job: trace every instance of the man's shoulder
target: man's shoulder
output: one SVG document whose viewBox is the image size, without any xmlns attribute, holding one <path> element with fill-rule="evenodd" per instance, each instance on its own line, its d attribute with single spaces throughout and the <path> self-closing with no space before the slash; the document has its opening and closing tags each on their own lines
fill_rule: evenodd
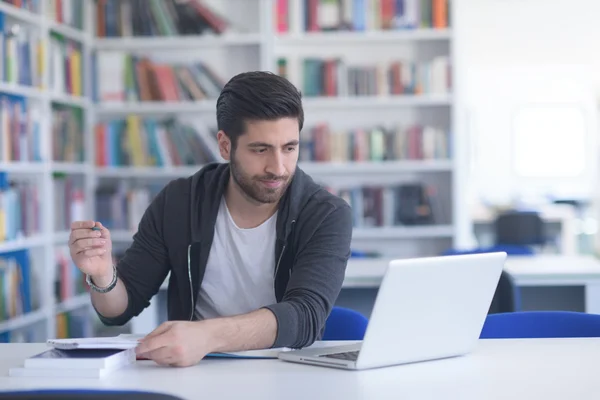
<svg viewBox="0 0 600 400">
<path fill-rule="evenodd" d="M 303 207 L 301 213 L 322 214 L 322 212 L 326 212 L 328 214 L 336 210 L 342 209 L 342 212 L 350 212 L 350 205 L 342 198 L 331 192 L 325 187 L 315 182 L 311 176 L 303 172 L 304 177 L 303 178 L 304 184 L 302 190 L 303 195 L 307 197 Z"/>
</svg>

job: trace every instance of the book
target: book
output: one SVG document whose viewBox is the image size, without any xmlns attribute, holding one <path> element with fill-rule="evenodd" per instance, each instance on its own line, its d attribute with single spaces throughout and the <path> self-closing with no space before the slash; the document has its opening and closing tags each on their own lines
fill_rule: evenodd
<svg viewBox="0 0 600 400">
<path fill-rule="evenodd" d="M 104 369 L 113 369 L 125 364 L 131 363 L 135 361 L 135 351 L 132 349 L 83 349 L 65 350 L 54 348 L 48 350 L 26 359 L 24 363 L 25 368 L 71 369 L 99 368 Z"/>
<path fill-rule="evenodd" d="M 97 338 L 93 337 L 87 338 L 75 338 L 53 339 L 47 340 L 47 344 L 53 348 L 63 350 L 86 349 L 115 349 L 126 350 L 135 348 L 138 344 L 138 340 L 136 337 L 132 337 L 128 335 L 118 335 L 120 336 L 108 337 L 101 337 Z"/>
<path fill-rule="evenodd" d="M 14 367 L 9 369 L 9 376 L 14 377 L 49 377 L 58 378 L 62 377 L 69 378 L 102 378 L 116 370 L 136 362 L 135 350 L 133 348 L 127 349 L 71 349 L 67 350 L 54 348 L 45 351 L 28 358 L 24 362 L 22 366 Z"/>
</svg>

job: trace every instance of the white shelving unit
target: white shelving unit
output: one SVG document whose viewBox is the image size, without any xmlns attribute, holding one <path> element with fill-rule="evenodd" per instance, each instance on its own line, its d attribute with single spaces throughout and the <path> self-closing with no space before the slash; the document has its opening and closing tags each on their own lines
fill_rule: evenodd
<svg viewBox="0 0 600 400">
<path fill-rule="evenodd" d="M 277 60 L 281 57 L 288 57 L 290 80 L 301 87 L 298 59 L 310 56 L 322 57 L 335 56 L 350 60 L 388 60 L 394 57 L 410 59 L 427 59 L 437 55 L 450 55 L 452 66 L 452 29 L 424 29 L 391 31 L 303 33 L 297 29 L 288 34 L 277 35 L 274 26 L 274 0 L 206 0 L 207 4 L 230 19 L 234 31 L 223 34 L 192 37 L 95 38 L 92 17 L 92 0 L 86 0 L 87 32 L 80 32 L 0 3 L 0 11 L 40 28 L 47 34 L 50 28 L 82 42 L 86 51 L 87 73 L 92 52 L 116 51 L 148 55 L 162 60 L 187 61 L 202 60 L 213 66 L 224 80 L 243 70 L 262 70 L 277 71 Z M 382 252 L 387 256 L 404 257 L 435 254 L 455 244 L 464 223 L 462 215 L 457 215 L 462 199 L 456 176 L 460 163 L 453 159 L 447 160 L 330 163 L 302 162 L 300 167 L 325 184 L 393 184 L 423 179 L 436 185 L 444 192 L 443 211 L 446 219 L 437 225 L 360 228 L 355 229 L 353 246 L 362 250 Z M 196 102 L 169 103 L 165 102 L 106 104 L 93 104 L 87 99 L 76 99 L 61 95 L 61 100 L 83 107 L 88 113 L 86 136 L 87 166 L 57 165 L 7 165 L 0 170 L 41 175 L 44 180 L 44 193 L 52 194 L 51 171 L 55 168 L 68 172 L 81 173 L 86 176 L 86 196 L 89 215 L 93 218 L 95 207 L 94 192 L 100 181 L 170 179 L 193 174 L 199 167 L 175 167 L 162 169 L 150 167 L 95 167 L 94 162 L 95 153 L 94 124 L 99 121 L 131 115 L 154 116 L 170 115 L 189 121 L 199 120 L 210 125 L 215 125 L 215 99 Z M 305 128 L 323 121 L 341 129 L 385 123 L 417 122 L 423 119 L 446 126 L 454 136 L 456 130 L 455 93 L 416 95 L 304 98 Z M 44 260 L 53 260 L 53 245 L 69 236 L 67 232 L 55 233 L 51 226 L 51 208 L 45 203 L 46 229 L 43 236 L 22 241 L 18 246 L 44 248 Z M 0 330 L 45 319 L 49 337 L 55 330 L 53 315 L 58 310 L 88 304 L 83 300 L 75 299 L 67 305 L 46 307 L 42 313 L 33 313 L 18 320 L 0 323 Z M 133 321 L 132 332 L 146 332 L 155 326 L 157 312 L 154 304 Z M 0 85 L 0 92 L 13 91 L 48 104 L 54 96 L 41 90 L 20 87 L 12 88 Z M 113 242 L 125 246 L 131 239 L 132 231 L 112 231 Z M 297 14 L 291 26 L 299 26 L 302 16 Z M 457 136 L 452 138 L 454 149 L 462 145 Z M 53 262 L 47 262 L 46 273 L 52 274 Z M 51 290 L 48 286 L 43 297 L 47 298 Z M 301 9 L 296 2 L 292 11 Z M 87 79 L 87 93 L 92 92 Z"/>
<path fill-rule="evenodd" d="M 0 335 L 6 332 L 18 333 L 22 330 L 35 327 L 37 336 L 42 340 L 49 337 L 55 337 L 57 333 L 56 316 L 61 313 L 72 311 L 91 306 L 88 293 L 83 293 L 58 304 L 55 299 L 56 253 L 56 246 L 67 245 L 69 232 L 56 231 L 53 219 L 55 211 L 53 173 L 77 174 L 88 182 L 93 171 L 89 153 L 85 163 L 68 163 L 52 161 L 52 140 L 51 136 L 52 118 L 51 110 L 53 104 L 80 107 L 86 117 L 90 115 L 91 104 L 88 98 L 75 96 L 50 90 L 50 58 L 49 54 L 50 34 L 54 32 L 81 44 L 83 55 L 89 54 L 92 37 L 89 32 L 82 32 L 49 19 L 46 8 L 50 3 L 42 0 L 40 11 L 35 13 L 16 8 L 0 1 L 0 11 L 5 17 L 5 26 L 14 24 L 36 31 L 44 42 L 43 63 L 45 67 L 41 79 L 43 88 L 30 87 L 0 81 L 0 93 L 20 96 L 26 99 L 30 106 L 40 111 L 39 116 L 43 162 L 0 162 L 0 171 L 8 173 L 10 179 L 32 181 L 38 186 L 39 206 L 41 231 L 33 235 L 0 243 L 0 253 L 15 251 L 26 249 L 30 250 L 32 272 L 35 276 L 34 294 L 37 299 L 37 308 L 33 311 L 5 321 L 0 321 Z M 84 68 L 89 67 L 89 58 L 83 61 Z M 87 206 L 85 211 L 91 214 L 92 208 Z M 83 76 L 90 76 L 85 71 Z"/>
</svg>

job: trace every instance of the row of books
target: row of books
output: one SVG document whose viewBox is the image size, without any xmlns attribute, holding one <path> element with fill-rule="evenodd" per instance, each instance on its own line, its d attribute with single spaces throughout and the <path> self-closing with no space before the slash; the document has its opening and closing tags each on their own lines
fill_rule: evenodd
<svg viewBox="0 0 600 400">
<path fill-rule="evenodd" d="M 33 264 L 28 250 L 17 250 L 19 251 L 8 252 L 0 254 L 0 322 L 17 317 L 37 309 L 39 305 L 39 295 L 38 290 L 36 290 Z"/>
<path fill-rule="evenodd" d="M 76 96 L 84 96 L 84 85 L 83 66 L 81 45 L 75 41 L 68 39 L 57 33 L 53 32 L 50 34 L 49 49 L 49 76 L 50 80 L 49 85 L 51 92 Z"/>
<path fill-rule="evenodd" d="M 451 159 L 451 142 L 449 132 L 436 126 L 406 125 L 389 127 L 379 126 L 346 130 L 340 130 L 332 129 L 327 123 L 322 123 L 303 130 L 301 140 L 299 157 L 301 161 L 326 162 L 373 161 Z"/>
<path fill-rule="evenodd" d="M 133 186 L 126 181 L 119 181 L 118 185 L 104 185 L 99 187 L 96 191 L 96 219 L 109 229 L 114 230 L 137 231 L 138 224 L 142 217 L 144 212 L 158 192 L 164 187 L 159 184 L 151 184 L 143 186 L 139 185 Z"/>
<path fill-rule="evenodd" d="M 2 61 L 0 64 L 0 81 L 28 86 L 41 87 L 44 68 L 42 52 L 43 46 L 43 41 L 38 30 L 23 25 L 18 22 L 12 21 L 10 17 L 0 11 L 0 57 Z"/>
<path fill-rule="evenodd" d="M 306 32 L 333 31 L 356 31 L 431 28 L 441 29 L 449 27 L 449 0 L 275 0 L 274 5 L 276 32 L 283 33 L 296 30 L 296 23 Z M 304 17 L 301 21 L 300 14 Z"/>
<path fill-rule="evenodd" d="M 225 31 L 228 26 L 227 21 L 199 0 L 184 1 L 174 0 L 97 0 L 95 12 L 96 24 L 96 36 L 102 37 L 163 36 L 186 35 L 197 35 L 207 33 L 213 33 L 220 34 Z"/>
<path fill-rule="evenodd" d="M 69 231 L 72 222 L 85 219 L 89 216 L 86 215 L 85 195 L 82 184 L 77 177 L 61 173 L 54 173 L 54 210 L 53 214 L 55 231 Z"/>
<path fill-rule="evenodd" d="M 215 135 L 205 126 L 186 124 L 171 118 L 163 119 L 145 118 L 135 115 L 131 115 L 124 119 L 118 119 L 97 124 L 95 128 L 96 154 L 96 166 L 133 166 L 137 167 L 152 166 L 158 167 L 196 165 L 217 161 Z"/>
<path fill-rule="evenodd" d="M 44 0 L 47 4 L 45 5 L 46 19 L 70 26 L 77 29 L 83 29 L 84 9 L 85 3 L 90 0 Z M 37 14 L 41 12 L 41 0 L 2 0 L 2 2 L 25 11 L 31 12 Z"/>
<path fill-rule="evenodd" d="M 413 182 L 396 185 L 381 185 L 340 188 L 342 189 L 327 188 L 330 192 L 342 197 L 353 209 L 353 225 L 358 228 L 373 227 L 411 226 L 421 225 L 443 224 L 444 216 L 439 205 L 439 199 L 435 192 L 435 188 L 420 182 Z"/>
<path fill-rule="evenodd" d="M 439 200 L 435 187 L 419 182 L 410 182 L 401 184 L 385 185 L 366 185 L 346 186 L 338 188 L 325 185 L 326 189 L 347 201 L 353 210 L 353 225 L 358 228 L 427 225 L 444 223 L 444 216 L 439 206 Z M 96 218 L 105 226 L 112 230 L 135 232 L 145 210 L 163 186 L 159 184 L 142 184 L 121 180 L 115 185 L 106 184 L 98 188 L 96 192 Z"/>
<path fill-rule="evenodd" d="M 41 161 L 43 157 L 42 136 L 40 129 L 40 111 L 38 107 L 23 97 L 0 93 L 0 162 L 13 162 L 17 161 L 26 162 L 34 162 Z"/>
<path fill-rule="evenodd" d="M 70 26 L 76 29 L 83 30 L 84 28 L 84 10 L 85 4 L 89 1 L 75 0 L 45 0 L 49 3 L 46 4 L 46 19 Z"/>
<path fill-rule="evenodd" d="M 94 337 L 94 325 L 88 308 L 82 308 L 68 312 L 56 314 L 56 339 L 71 338 L 79 338 Z"/>
<path fill-rule="evenodd" d="M 97 68 L 94 92 L 94 99 L 103 103 L 149 101 L 195 101 L 218 97 L 225 83 L 209 66 L 202 62 L 170 64 L 163 62 L 153 61 L 146 57 L 137 57 L 125 52 L 115 51 L 105 51 L 97 54 Z"/>
<path fill-rule="evenodd" d="M 40 9 L 40 4 L 42 0 L 2 0 L 2 2 L 23 10 L 35 13 L 38 13 Z"/>
<path fill-rule="evenodd" d="M 83 134 L 84 130 L 84 116 L 82 108 L 54 104 L 52 107 L 52 159 L 55 161 L 76 163 L 85 161 L 85 147 Z"/>
<path fill-rule="evenodd" d="M 56 320 L 56 334 L 51 336 L 59 339 L 66 338 L 94 337 L 94 322 L 88 309 L 84 308 L 79 309 L 63 313 L 60 313 L 55 316 Z M 45 342 L 48 338 L 46 335 L 46 320 L 41 320 L 36 324 L 28 325 L 20 329 L 0 332 L 0 343 L 38 343 Z M 51 373 L 46 377 L 55 377 L 55 374 Z M 36 368 L 34 371 L 39 372 Z"/>
<path fill-rule="evenodd" d="M 66 246 L 60 246 L 55 248 L 55 257 L 56 267 L 55 265 L 54 292 L 55 300 L 57 304 L 81 294 L 89 292 L 89 289 L 85 281 L 85 275 L 77 268 L 70 255 L 70 249 Z"/>
<path fill-rule="evenodd" d="M 306 58 L 302 60 L 302 71 L 301 75 L 303 92 L 306 97 L 328 96 L 377 96 L 411 94 L 415 95 L 426 94 L 448 94 L 451 89 L 451 74 L 449 57 L 440 56 L 425 62 L 401 61 L 394 61 L 387 63 L 374 63 L 370 66 L 360 65 L 353 65 L 338 58 L 321 59 L 317 58 Z M 287 60 L 279 60 L 279 71 L 284 71 L 285 77 L 288 73 Z"/>
<path fill-rule="evenodd" d="M 0 243 L 9 240 L 15 240 L 22 237 L 27 237 L 41 232 L 40 200 L 39 195 L 39 189 L 35 182 L 29 181 L 17 181 L 10 178 L 6 172 L 0 172 Z"/>
</svg>

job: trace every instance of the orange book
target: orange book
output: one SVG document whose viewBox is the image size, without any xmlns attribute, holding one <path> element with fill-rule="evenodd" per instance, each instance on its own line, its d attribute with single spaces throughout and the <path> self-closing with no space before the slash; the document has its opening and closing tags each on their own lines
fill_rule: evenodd
<svg viewBox="0 0 600 400">
<path fill-rule="evenodd" d="M 448 22 L 448 0 L 432 0 L 432 24 L 434 28 L 440 29 L 447 28 Z"/>
</svg>

